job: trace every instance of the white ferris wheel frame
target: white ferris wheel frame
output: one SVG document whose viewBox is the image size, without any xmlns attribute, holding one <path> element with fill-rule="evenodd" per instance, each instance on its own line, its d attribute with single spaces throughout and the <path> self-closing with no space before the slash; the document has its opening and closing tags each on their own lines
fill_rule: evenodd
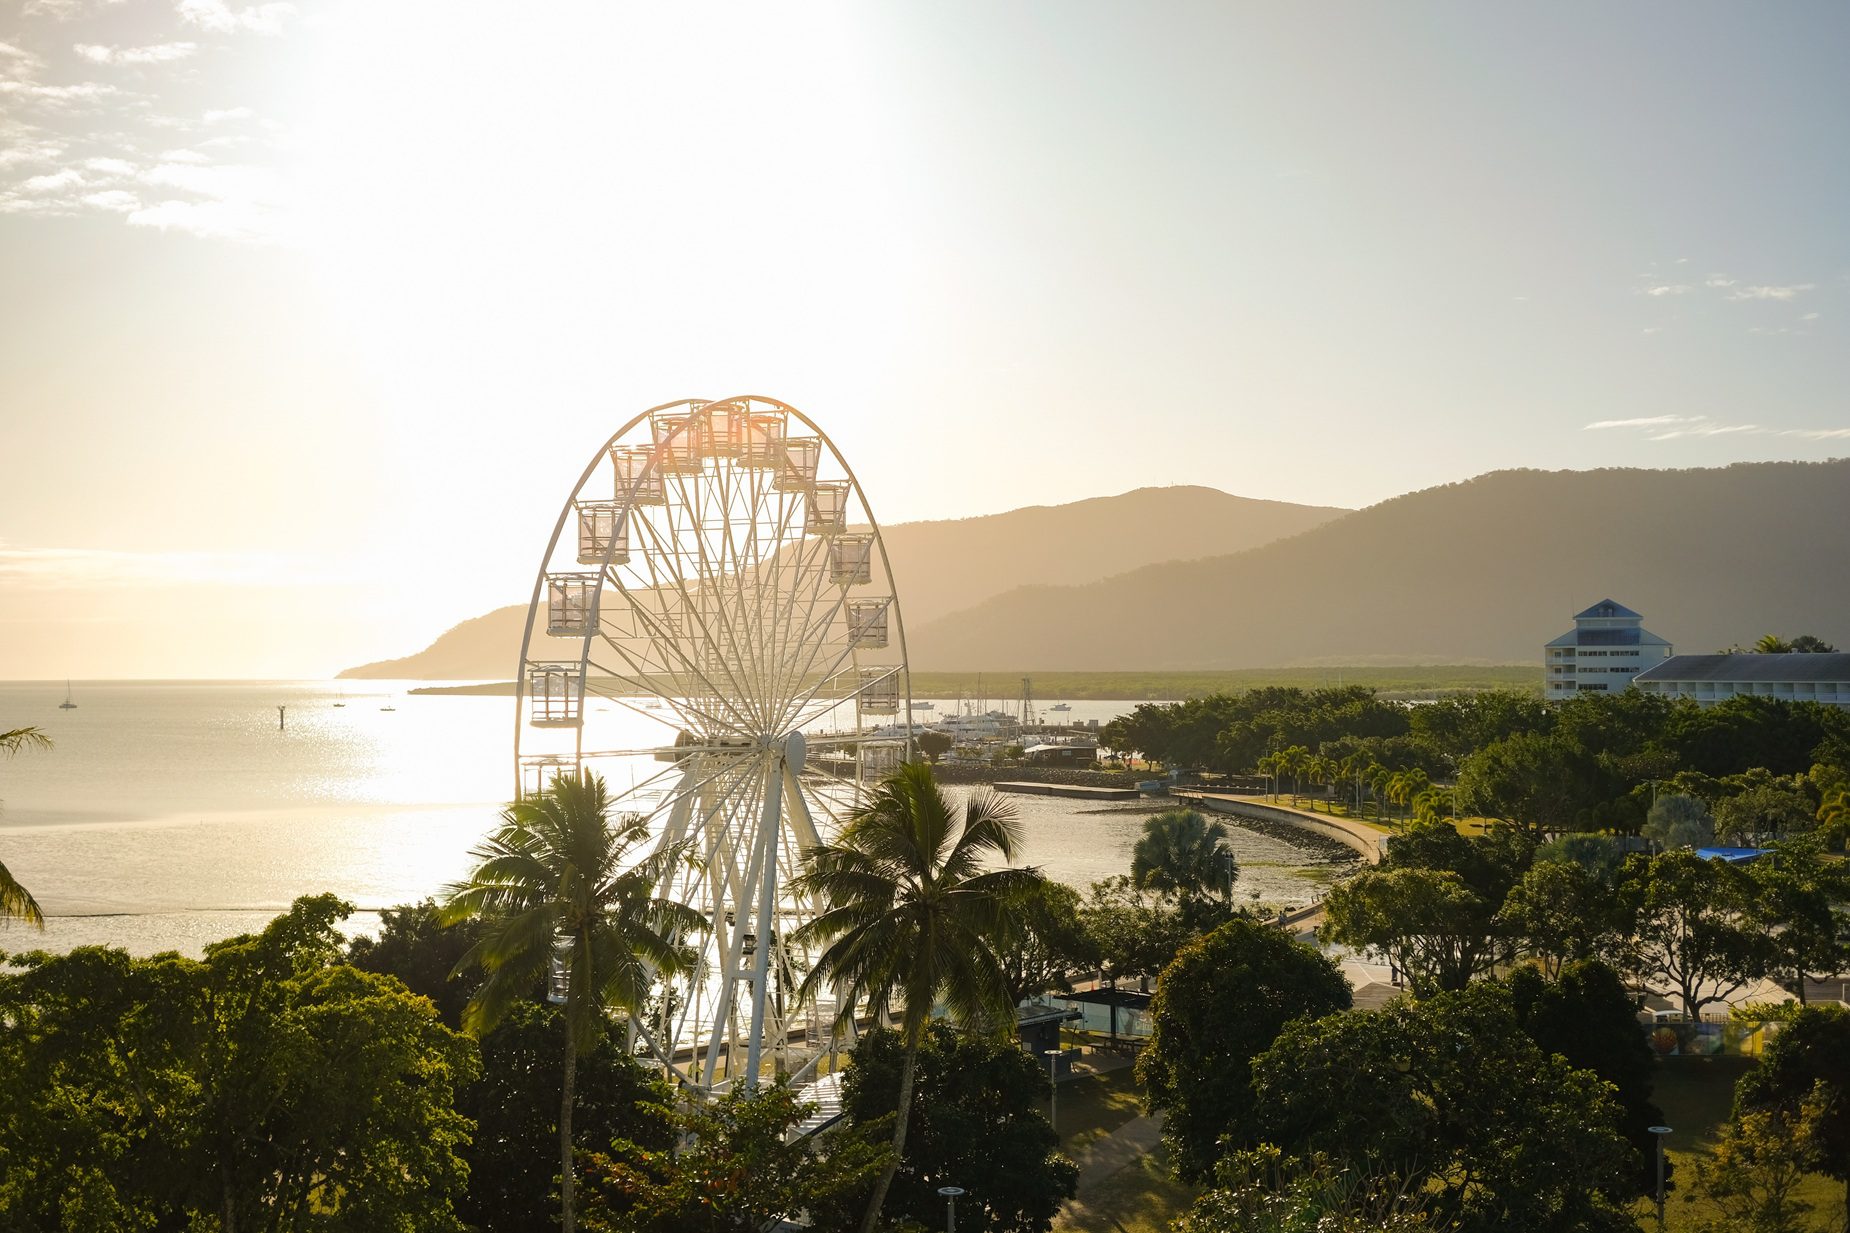
<svg viewBox="0 0 1850 1233">
<path fill-rule="evenodd" d="M 671 892 L 709 916 L 695 975 L 679 987 L 663 987 L 660 1017 L 630 1026 L 660 1063 L 687 1085 L 710 1092 L 739 1079 L 756 1083 L 769 1047 L 780 1074 L 786 1071 L 795 1005 L 785 999 L 801 961 L 787 936 L 816 910 L 784 890 L 807 848 L 863 796 L 869 750 L 896 747 L 899 759 L 913 753 L 910 669 L 898 590 L 878 522 L 851 467 L 827 434 L 803 412 L 774 398 L 741 395 L 719 400 L 684 399 L 649 408 L 629 420 L 598 448 L 565 501 L 541 559 L 528 609 L 515 691 L 515 798 L 534 790 L 529 771 L 575 770 L 600 759 L 650 756 L 668 765 L 628 787 L 617 807 L 650 816 L 660 846 L 689 847 L 690 871 L 675 876 Z M 795 545 L 800 583 L 802 555 L 818 539 L 833 570 L 832 538 L 867 538 L 859 568 L 870 580 L 875 556 L 887 594 L 858 601 L 884 604 L 879 648 L 898 652 L 896 661 L 862 669 L 861 636 L 850 619 L 850 594 L 861 578 L 842 583 L 820 624 L 807 618 L 794 630 L 788 620 L 801 600 L 793 584 L 774 652 L 808 649 L 808 659 L 796 675 L 769 653 L 714 682 L 687 655 L 674 615 L 645 612 L 615 570 L 637 552 L 655 569 L 656 553 L 674 569 L 687 553 L 681 542 L 628 545 L 639 532 L 654 534 L 641 498 L 660 489 L 669 505 L 729 465 L 741 472 L 753 468 L 706 450 L 709 418 L 717 408 L 732 416 L 780 417 L 778 457 L 798 424 L 818 442 L 807 489 L 784 487 L 781 469 L 771 483 L 785 512 L 773 533 L 769 563 L 759 551 L 753 568 L 769 567 L 774 587 L 784 584 L 782 557 Z M 585 749 L 586 702 L 593 695 L 658 720 L 625 695 L 595 692 L 593 680 L 618 681 L 721 740 L 628 750 Z M 576 663 L 532 660 L 536 631 L 557 639 L 549 620 L 560 578 L 576 578 L 584 630 Z M 602 503 L 615 510 L 594 575 L 560 572 L 554 564 L 576 513 L 582 565 L 585 509 Z M 584 500 L 587 487 L 644 424 L 650 426 L 652 454 L 611 503 Z M 612 590 L 642 644 L 672 647 L 679 664 L 642 664 L 606 629 L 604 601 Z M 571 720 L 536 721 L 529 686 L 537 669 L 562 669 Z M 861 705 L 877 685 L 886 697 L 897 686 L 891 721 L 901 736 L 869 739 Z M 803 1035 L 807 1059 L 793 1071 L 800 1080 L 837 1041 L 814 1002 Z M 807 767 L 810 749 L 852 750 L 854 777 L 828 780 Z M 535 757 L 525 752 L 531 728 L 570 728 L 572 750 Z M 811 533 L 818 487 L 833 485 L 840 507 L 832 532 Z M 853 731 L 807 738 L 802 726 L 853 704 Z M 847 633 L 829 670 L 815 678 L 816 647 L 841 621 Z M 703 624 L 700 637 L 708 649 L 743 655 L 736 628 L 727 629 L 725 649 Z M 709 686 L 697 697 L 660 693 L 677 675 Z M 592 659 L 600 640 L 636 672 L 616 672 Z M 679 574 L 672 577 L 690 627 L 702 618 Z M 699 566 L 710 585 L 705 533 L 695 517 Z M 846 479 L 817 485 L 821 460 L 828 458 Z M 663 440 L 660 420 L 685 415 L 689 418 Z M 733 625 L 722 595 L 701 599 Z M 727 550 L 734 550 L 729 505 L 721 511 Z M 780 687 L 795 691 L 774 708 L 768 693 Z M 741 604 L 747 587 L 742 572 L 736 581 Z M 851 535 L 846 512 L 859 504 Z M 742 1027 L 746 1057 L 736 1065 Z M 753 488 L 754 511 L 766 494 Z"/>
</svg>

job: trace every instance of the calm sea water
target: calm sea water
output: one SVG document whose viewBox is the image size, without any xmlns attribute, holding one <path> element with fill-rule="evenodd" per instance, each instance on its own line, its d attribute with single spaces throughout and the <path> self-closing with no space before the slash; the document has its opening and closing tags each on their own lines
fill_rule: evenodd
<svg viewBox="0 0 1850 1233">
<path fill-rule="evenodd" d="M 512 789 L 512 700 L 503 697 L 411 696 L 407 682 L 79 682 L 75 710 L 59 710 L 63 686 L 0 683 L 0 729 L 39 725 L 56 744 L 0 763 L 0 858 L 47 912 L 47 929 L 0 926 L 0 950 L 53 949 L 103 942 L 146 955 L 171 948 L 195 955 L 210 941 L 259 927 L 299 895 L 333 890 L 361 909 L 348 925 L 361 933 L 377 927 L 377 909 L 431 896 L 466 872 L 468 849 L 488 831 Z M 1128 870 L 1131 847 L 1151 807 L 1112 807 L 1025 796 L 1017 800 L 1027 836 L 1023 860 L 1076 887 Z M 1303 903 L 1323 881 L 1317 858 L 1279 839 L 1237 830 L 1234 847 L 1243 869 L 1238 892 L 1274 903 Z M 1109 719 L 1129 704 L 1074 701 L 1068 720 Z M 649 717 L 617 715 L 641 746 L 661 739 Z"/>
</svg>

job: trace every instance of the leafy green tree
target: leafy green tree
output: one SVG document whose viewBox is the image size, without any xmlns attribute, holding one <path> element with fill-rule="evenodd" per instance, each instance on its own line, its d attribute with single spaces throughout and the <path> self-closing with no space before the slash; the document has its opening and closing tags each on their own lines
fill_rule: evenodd
<svg viewBox="0 0 1850 1233">
<path fill-rule="evenodd" d="M 1754 846 L 1810 831 L 1815 823 L 1816 809 L 1809 796 L 1791 779 L 1764 776 L 1719 801 L 1715 809 L 1715 828 L 1736 842 Z"/>
<path fill-rule="evenodd" d="M 792 885 L 794 894 L 816 896 L 823 910 L 792 937 L 798 944 L 824 947 L 803 982 L 802 997 L 814 997 L 824 986 L 834 986 L 843 1020 L 864 1003 L 882 1010 L 899 994 L 905 1003 L 899 1032 L 903 1055 L 893 1135 L 894 1165 L 881 1175 L 869 1200 L 862 1230 L 872 1233 L 899 1163 L 905 1160 L 916 1067 L 932 1007 L 941 997 L 965 1025 L 992 1033 L 1013 1029 L 1012 1004 L 997 947 L 1022 932 L 1018 906 L 1041 880 L 1038 871 L 985 866 L 1012 858 L 1021 838 L 1013 809 L 990 794 L 975 794 L 959 811 L 942 795 L 925 764 L 908 764 L 880 783 L 834 841 L 821 843 L 804 854 L 804 871 Z"/>
<path fill-rule="evenodd" d="M 1303 1016 L 1316 1017 L 1350 1008 L 1350 986 L 1332 960 L 1267 924 L 1237 919 L 1184 946 L 1164 972 L 1151 1006 L 1152 1035 L 1136 1066 L 1151 1108 L 1168 1114 L 1163 1133 L 1173 1152 L 1176 1172 L 1184 1181 L 1201 1182 L 1211 1177 L 1223 1135 L 1245 1142 L 1251 1121 L 1250 1063 L 1270 1045 L 1287 1022 Z"/>
<path fill-rule="evenodd" d="M 1656 1064 L 1637 1022 L 1635 1000 L 1616 970 L 1597 960 L 1567 965 L 1555 980 L 1548 980 L 1532 967 L 1518 967 L 1508 978 L 1512 1008 L 1519 1024 L 1544 1053 L 1559 1054 L 1573 1067 L 1589 1071 L 1611 1084 L 1619 1112 L 1617 1128 L 1633 1149 L 1641 1168 L 1632 1175 L 1635 1193 L 1653 1193 L 1655 1186 L 1655 1140 L 1649 1128 L 1664 1121 L 1664 1115 L 1652 1101 Z"/>
<path fill-rule="evenodd" d="M 474 1046 L 438 1022 L 430 1004 L 391 979 L 340 964 L 338 924 L 350 907 L 327 895 L 301 899 L 261 933 L 216 943 L 198 963 L 169 953 L 142 961 L 103 947 L 27 956 L 0 983 L 0 1106 L 0 1227 L 247 1230 L 312 1228 L 334 1232 L 462 1230 L 453 1206 L 464 1186 L 468 1122 L 454 1107 L 455 1092 L 477 1073 Z"/>
<path fill-rule="evenodd" d="M 1097 954 L 1105 976 L 1111 982 L 1129 978 L 1154 978 L 1189 940 L 1201 932 L 1179 908 L 1169 906 L 1139 891 L 1125 874 L 1092 883 L 1087 900 L 1079 911 L 1090 949 Z"/>
<path fill-rule="evenodd" d="M 712 1102 L 691 1101 L 676 1108 L 668 1143 L 618 1142 L 609 1153 L 587 1153 L 583 1227 L 590 1233 L 724 1233 L 775 1228 L 807 1217 L 815 1228 L 840 1227 L 842 1214 L 888 1165 L 888 1148 L 863 1133 L 795 1136 L 794 1131 L 816 1108 L 801 1099 L 786 1077 L 759 1089 L 740 1086 Z"/>
<path fill-rule="evenodd" d="M 348 945 L 347 960 L 359 969 L 395 976 L 413 992 L 431 999 L 445 1025 L 460 1030 L 465 1008 L 481 984 L 480 974 L 465 964 L 466 955 L 481 940 L 482 922 L 471 920 L 445 926 L 440 907 L 433 898 L 381 911 L 381 928 L 377 937 L 354 937 Z M 541 988 L 537 981 L 531 992 L 539 995 Z"/>
<path fill-rule="evenodd" d="M 1744 869 L 1723 862 L 1703 859 L 1686 850 L 1675 850 L 1652 857 L 1632 856 L 1621 869 L 1619 889 L 1634 925 L 1633 952 L 1640 980 L 1662 994 L 1676 994 L 1690 1019 L 1698 1018 L 1703 1007 L 1722 1001 L 1766 971 L 1772 959 L 1768 942 L 1753 920 L 1753 883 Z"/>
<path fill-rule="evenodd" d="M 1529 691 L 1497 690 L 1448 696 L 1410 709 L 1408 717 L 1411 737 L 1455 764 L 1481 748 L 1523 733 L 1547 733 L 1553 721 L 1541 698 Z"/>
<path fill-rule="evenodd" d="M 1806 1102 L 1817 1092 L 1824 1100 L 1824 1114 L 1813 1121 L 1807 1141 L 1815 1168 L 1845 1185 L 1845 1215 L 1850 1218 L 1850 1011 L 1839 1005 L 1813 1006 L 1802 1009 L 1767 1046 L 1757 1067 L 1744 1073 L 1736 1085 L 1734 1111 L 1738 1121 L 1753 1112 L 1771 1112 L 1794 1124 L 1804 1117 Z"/>
<path fill-rule="evenodd" d="M 1080 896 L 1070 886 L 1044 879 L 1023 896 L 1017 921 L 1020 932 L 999 953 L 1011 1005 L 1051 990 L 1071 991 L 1070 973 L 1096 967 L 1102 956 L 1082 917 Z"/>
<path fill-rule="evenodd" d="M 1498 920 L 1519 940 L 1521 950 L 1541 961 L 1545 973 L 1553 978 L 1565 965 L 1612 954 L 1630 931 L 1620 904 L 1615 899 L 1611 882 L 1570 861 L 1537 860 L 1511 890 L 1498 913 Z"/>
<path fill-rule="evenodd" d="M 1714 841 L 1714 822 L 1706 805 L 1696 797 L 1680 794 L 1664 795 L 1652 805 L 1642 833 L 1662 851 L 1709 846 Z"/>
<path fill-rule="evenodd" d="M 1227 901 L 1238 870 L 1230 849 L 1226 847 L 1227 831 L 1225 825 L 1192 809 L 1171 809 L 1148 818 L 1132 853 L 1131 878 L 1136 887 L 1180 900 L 1199 899 L 1215 893 Z"/>
<path fill-rule="evenodd" d="M 1524 732 L 1485 747 L 1464 760 L 1458 773 L 1460 808 L 1516 824 L 1538 835 L 1573 830 L 1594 808 L 1615 794 L 1614 786 L 1590 753 L 1558 737 Z"/>
<path fill-rule="evenodd" d="M 908 1070 L 913 1072 L 913 1132 L 907 1137 L 888 1201 L 895 1219 L 935 1228 L 943 1216 L 944 1204 L 936 1189 L 949 1181 L 967 1190 L 958 1207 L 958 1229 L 1002 1233 L 1045 1233 L 1063 1202 L 1073 1196 L 1078 1170 L 1059 1150 L 1059 1138 L 1043 1113 L 1050 1093 L 1046 1068 L 1011 1041 L 955 1031 L 941 1021 L 927 1026 L 916 1046 L 906 1043 L 901 1032 L 878 1028 L 861 1039 L 843 1085 L 843 1112 L 851 1126 L 871 1130 L 885 1125 L 899 1110 Z"/>
<path fill-rule="evenodd" d="M 1463 836 L 1452 826 L 1442 823 L 1414 823 L 1390 840 L 1381 869 L 1422 869 L 1457 873 L 1468 888 L 1492 905 L 1500 904 L 1533 861 L 1535 848 L 1530 837 L 1513 827 L 1497 826 L 1478 836 Z"/>
<path fill-rule="evenodd" d="M 1772 969 L 1790 977 L 1794 991 L 1801 1002 L 1805 1001 L 1808 974 L 1839 972 L 1850 952 L 1846 945 L 1846 923 L 1839 911 L 1850 890 L 1840 863 L 1823 859 L 1817 838 L 1807 836 L 1778 843 L 1773 860 L 1762 859 L 1747 867 L 1756 892 L 1756 912 L 1765 929 Z"/>
<path fill-rule="evenodd" d="M 941 757 L 954 747 L 954 738 L 948 733 L 933 729 L 920 733 L 916 739 L 916 746 L 934 767 Z"/>
<path fill-rule="evenodd" d="M 30 892 L 0 862 L 0 928 L 13 919 L 22 920 L 41 929 L 44 925 L 42 910 Z M 24 727 L 0 732 L 0 755 L 10 757 L 25 749 L 49 749 L 52 742 L 37 727 Z"/>
<path fill-rule="evenodd" d="M 606 1008 L 640 1011 L 658 974 L 671 978 L 688 966 L 680 938 L 704 925 L 699 913 L 655 894 L 679 853 L 668 849 L 638 858 L 635 853 L 650 840 L 647 819 L 636 815 L 613 820 L 607 788 L 600 776 L 560 774 L 542 793 L 506 806 L 498 829 L 470 854 L 478 863 L 467 881 L 451 887 L 443 913 L 448 921 L 481 920 L 482 936 L 462 962 L 482 967 L 485 977 L 464 1011 L 465 1026 L 477 1036 L 488 1032 L 562 960 L 567 981 L 559 1119 L 560 1199 L 563 1233 L 573 1233 L 576 1217 L 572 1118 L 577 1061 L 606 1030 Z"/>
<path fill-rule="evenodd" d="M 1800 1191 L 1815 1160 L 1815 1144 L 1829 1112 L 1829 1094 L 1821 1085 L 1805 1096 L 1794 1114 L 1781 1109 L 1756 1109 L 1739 1114 L 1723 1128 L 1703 1160 L 1696 1167 L 1692 1198 L 1719 1213 L 1719 1217 L 1698 1217 L 1693 1226 L 1698 1233 L 1801 1233 L 1814 1227 L 1807 1217 L 1813 1205 L 1800 1198 Z"/>
<path fill-rule="evenodd" d="M 1613 881 L 1626 855 L 1618 842 L 1611 836 L 1582 832 L 1570 832 L 1537 847 L 1534 858 L 1535 862 L 1552 861 L 1565 861 L 1573 863 L 1609 884 Z"/>
<path fill-rule="evenodd" d="M 1461 990 L 1475 978 L 1489 973 L 1510 954 L 1508 927 L 1497 916 L 1497 907 L 1470 889 L 1456 872 L 1421 869 L 1367 871 L 1332 887 L 1325 900 L 1326 920 L 1318 932 L 1323 939 L 1352 947 L 1382 951 L 1404 973 L 1415 996 L 1426 997 L 1442 990 Z"/>
<path fill-rule="evenodd" d="M 1320 1152 L 1303 1159 L 1287 1156 L 1269 1143 L 1256 1149 L 1230 1152 L 1215 1163 L 1214 1183 L 1175 1225 L 1177 1233 L 1442 1233 L 1456 1227 L 1454 1222 L 1431 1218 L 1432 1198 L 1424 1187 L 1339 1166 Z"/>
<path fill-rule="evenodd" d="M 557 1223 L 545 1213 L 558 1206 L 558 1097 L 563 1081 L 565 1021 L 561 1008 L 525 1000 L 512 1006 L 497 1026 L 480 1040 L 482 1074 L 458 1096 L 458 1109 L 476 1123 L 470 1145 L 461 1153 L 469 1167 L 468 1190 L 458 1209 L 466 1223 L 487 1233 L 548 1233 Z M 623 1049 L 612 1033 L 603 1033 L 575 1062 L 572 1125 L 581 1163 L 586 1151 L 607 1151 L 619 1141 L 641 1152 L 661 1152 L 672 1146 L 676 1130 L 668 1111 L 673 1097 L 667 1086 Z"/>
<path fill-rule="evenodd" d="M 1516 1021 L 1507 989 L 1488 982 L 1419 1002 L 1399 998 L 1376 1012 L 1296 1020 L 1253 1065 L 1254 1136 L 1302 1159 L 1317 1151 L 1367 1175 L 1398 1178 L 1431 1195 L 1434 1216 L 1455 1222 L 1461 1233 L 1490 1233 L 1516 1229 L 1636 1231 L 1623 1206 L 1637 1162 L 1618 1130 L 1619 1110 L 1605 1081 L 1538 1047 Z"/>
</svg>

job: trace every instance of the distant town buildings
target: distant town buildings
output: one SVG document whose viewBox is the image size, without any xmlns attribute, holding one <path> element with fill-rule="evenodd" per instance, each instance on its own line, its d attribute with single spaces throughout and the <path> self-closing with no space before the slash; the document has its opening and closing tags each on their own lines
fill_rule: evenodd
<svg viewBox="0 0 1850 1233">
<path fill-rule="evenodd" d="M 1638 690 L 1673 697 L 1689 697 L 1706 706 L 1737 696 L 1766 697 L 1850 707 L 1850 653 L 1734 653 L 1674 656 L 1639 674 L 1632 683 Z"/>
<path fill-rule="evenodd" d="M 1608 598 L 1575 615 L 1576 628 L 1548 642 L 1544 650 L 1544 697 L 1558 701 L 1584 690 L 1607 691 L 1623 689 L 1645 670 L 1661 665 L 1672 656 L 1672 644 L 1642 628 L 1642 615 Z"/>
</svg>

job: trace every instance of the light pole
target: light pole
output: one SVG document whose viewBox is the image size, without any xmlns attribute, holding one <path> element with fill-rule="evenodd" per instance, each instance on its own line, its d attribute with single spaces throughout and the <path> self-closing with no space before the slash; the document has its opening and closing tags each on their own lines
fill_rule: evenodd
<svg viewBox="0 0 1850 1233">
<path fill-rule="evenodd" d="M 1660 1125 L 1648 1127 L 1649 1132 L 1655 1135 L 1657 1172 L 1656 1204 L 1658 1225 L 1661 1231 L 1665 1226 L 1665 1159 L 1664 1138 L 1672 1132 L 1671 1127 Z"/>
<path fill-rule="evenodd" d="M 946 1233 L 955 1233 L 955 1203 L 957 1198 L 967 1192 L 962 1188 L 953 1186 L 939 1187 L 937 1193 L 945 1198 L 947 1206 L 946 1225 Z"/>
<path fill-rule="evenodd" d="M 1050 1127 L 1057 1133 L 1057 1060 L 1063 1052 L 1058 1048 L 1051 1048 L 1043 1051 L 1049 1062 L 1050 1088 Z"/>
</svg>

